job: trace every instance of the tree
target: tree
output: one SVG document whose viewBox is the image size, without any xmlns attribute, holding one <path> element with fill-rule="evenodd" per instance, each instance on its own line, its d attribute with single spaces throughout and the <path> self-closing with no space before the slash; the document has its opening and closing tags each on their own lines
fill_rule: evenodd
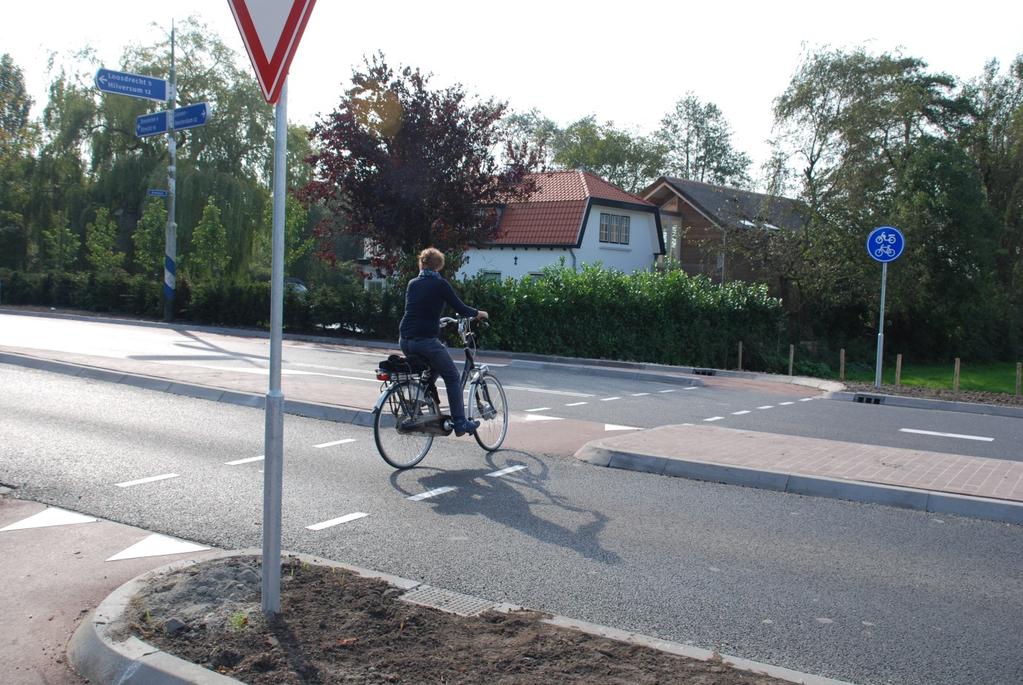
<svg viewBox="0 0 1023 685">
<path fill-rule="evenodd" d="M 601 124 L 591 115 L 575 122 L 557 133 L 554 138 L 554 162 L 562 168 L 587 170 L 630 192 L 637 192 L 662 173 L 665 150 L 654 140 L 616 128 L 612 122 Z"/>
<path fill-rule="evenodd" d="M 61 213 L 56 215 L 54 224 L 50 228 L 43 230 L 43 237 L 47 266 L 54 271 L 62 272 L 67 268 L 72 266 L 77 259 L 81 243 L 79 236 L 71 229 L 69 223 L 64 215 Z"/>
<path fill-rule="evenodd" d="M 303 199 L 323 202 L 337 220 L 320 227 L 321 255 L 332 259 L 333 237 L 337 231 L 370 239 L 393 265 L 402 262 L 407 269 L 413 255 L 429 244 L 450 253 L 491 239 L 498 227 L 483 208 L 529 193 L 524 183 L 525 169 L 520 166 L 499 167 L 492 153 L 505 105 L 491 100 L 473 103 L 460 85 L 438 90 L 429 88 L 429 77 L 410 67 L 392 69 L 378 53 L 353 72 L 351 88 L 343 95 L 337 108 L 315 125 L 311 134 L 317 150 L 310 158 L 315 177 L 304 189 Z M 457 270 L 456 259 L 449 266 Z"/>
<path fill-rule="evenodd" d="M 122 267 L 124 254 L 116 251 L 115 246 L 118 231 L 116 221 L 111 217 L 107 208 L 103 207 L 97 210 L 94 220 L 86 225 L 86 232 L 85 241 L 87 253 L 86 258 L 93 272 L 97 274 L 105 274 Z"/>
<path fill-rule="evenodd" d="M 167 210 L 164 202 L 156 198 L 151 198 L 145 204 L 142 216 L 138 222 L 132 237 L 134 248 L 134 262 L 139 271 L 147 275 L 157 275 L 162 273 L 166 243 Z"/>
<path fill-rule="evenodd" d="M 22 266 L 29 252 L 28 236 L 26 229 L 26 213 L 29 194 L 28 177 L 31 165 L 29 154 L 34 142 L 34 127 L 30 124 L 29 115 L 32 101 L 27 93 L 22 71 L 8 54 L 0 55 L 0 256 L 0 264 L 13 267 Z"/>
<path fill-rule="evenodd" d="M 286 198 L 285 215 L 285 273 L 293 276 L 296 265 L 303 259 L 314 252 L 318 243 L 309 222 L 310 212 L 297 198 L 289 194 Z M 257 254 L 255 262 L 269 272 L 272 259 L 272 218 L 273 203 L 268 201 L 264 215 L 264 228 L 259 232 L 256 244 Z"/>
<path fill-rule="evenodd" d="M 227 232 L 220 219 L 220 211 L 215 202 L 215 197 L 209 196 L 202 217 L 192 234 L 186 265 L 189 276 L 196 281 L 221 279 L 225 274 L 229 263 Z"/>
<path fill-rule="evenodd" d="M 703 103 L 691 92 L 676 103 L 674 110 L 664 117 L 655 137 L 665 150 L 663 170 L 665 174 L 695 181 L 746 188 L 752 184 L 748 173 L 751 161 L 748 155 L 735 149 L 732 142 L 732 131 L 720 109 L 713 103 Z"/>
</svg>

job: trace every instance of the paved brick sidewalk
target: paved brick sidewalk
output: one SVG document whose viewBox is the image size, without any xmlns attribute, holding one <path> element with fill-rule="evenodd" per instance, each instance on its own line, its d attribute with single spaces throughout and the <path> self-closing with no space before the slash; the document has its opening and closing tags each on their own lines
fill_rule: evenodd
<svg viewBox="0 0 1023 685">
<path fill-rule="evenodd" d="M 767 477 L 760 479 L 763 484 L 752 483 L 748 477 L 718 478 L 730 468 L 760 472 L 766 476 L 787 474 L 863 484 L 873 484 L 1023 504 L 1023 462 L 834 441 L 714 427 L 692 426 L 665 426 L 633 434 L 605 438 L 589 444 L 577 453 L 576 457 L 601 465 L 675 475 L 697 477 L 684 472 L 680 465 L 709 466 L 706 479 L 780 489 Z"/>
</svg>

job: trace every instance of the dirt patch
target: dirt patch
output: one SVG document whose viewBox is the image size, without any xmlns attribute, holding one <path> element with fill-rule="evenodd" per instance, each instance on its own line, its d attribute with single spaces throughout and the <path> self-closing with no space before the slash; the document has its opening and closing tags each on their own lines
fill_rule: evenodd
<svg viewBox="0 0 1023 685">
<path fill-rule="evenodd" d="M 281 613 L 269 622 L 262 616 L 259 603 L 259 563 L 256 557 L 233 557 L 206 562 L 156 577 L 133 600 L 120 629 L 177 656 L 254 685 L 356 683 L 457 683 L 520 684 L 534 683 L 607 684 L 780 685 L 783 681 L 734 669 L 717 660 L 700 661 L 544 624 L 538 612 L 491 612 L 475 617 L 464 617 L 400 601 L 402 591 L 380 580 L 363 578 L 347 570 L 289 560 L 282 565 Z"/>
<path fill-rule="evenodd" d="M 1012 394 L 980 391 L 966 391 L 962 390 L 956 393 L 949 389 L 931 388 L 930 387 L 882 385 L 880 389 L 876 389 L 873 384 L 849 382 L 845 384 L 851 392 L 873 393 L 920 398 L 994 405 L 1023 406 L 1023 401 Z"/>
</svg>

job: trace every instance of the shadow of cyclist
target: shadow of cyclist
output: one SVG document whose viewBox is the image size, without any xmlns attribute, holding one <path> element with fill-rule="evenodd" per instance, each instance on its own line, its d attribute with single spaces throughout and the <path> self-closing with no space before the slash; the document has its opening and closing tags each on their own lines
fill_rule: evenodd
<svg viewBox="0 0 1023 685">
<path fill-rule="evenodd" d="M 506 466 L 522 465 L 528 459 L 540 466 L 537 470 L 527 468 L 499 477 L 487 476 L 498 468 L 488 453 L 487 458 L 490 468 L 465 470 L 421 469 L 393 473 L 390 478 L 392 487 L 406 496 L 446 486 L 456 486 L 458 491 L 422 502 L 431 505 L 436 513 L 443 515 L 481 515 L 499 524 L 515 529 L 540 541 L 573 550 L 583 557 L 611 565 L 619 564 L 621 560 L 617 554 L 602 547 L 598 539 L 608 520 L 604 513 L 571 504 L 564 496 L 553 494 L 542 485 L 547 479 L 547 466 L 533 454 L 511 450 L 501 450 L 502 457 L 517 454 L 524 458 L 509 460 Z M 586 520 L 573 529 L 536 515 L 532 506 L 541 506 L 550 504 Z M 418 485 L 412 493 L 398 481 Z M 527 497 L 528 492 L 536 493 L 536 499 Z"/>
</svg>

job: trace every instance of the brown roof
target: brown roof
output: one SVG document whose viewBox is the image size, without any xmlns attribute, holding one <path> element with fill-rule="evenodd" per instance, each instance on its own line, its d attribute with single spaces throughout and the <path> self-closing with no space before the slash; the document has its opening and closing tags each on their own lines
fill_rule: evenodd
<svg viewBox="0 0 1023 685">
<path fill-rule="evenodd" d="M 656 206 L 607 182 L 586 171 L 560 171 L 531 174 L 526 179 L 535 182 L 536 187 L 526 200 L 507 204 L 503 211 L 497 236 L 490 244 L 499 245 L 578 245 L 587 208 L 591 200 L 634 205 L 638 208 L 655 210 Z"/>
</svg>

